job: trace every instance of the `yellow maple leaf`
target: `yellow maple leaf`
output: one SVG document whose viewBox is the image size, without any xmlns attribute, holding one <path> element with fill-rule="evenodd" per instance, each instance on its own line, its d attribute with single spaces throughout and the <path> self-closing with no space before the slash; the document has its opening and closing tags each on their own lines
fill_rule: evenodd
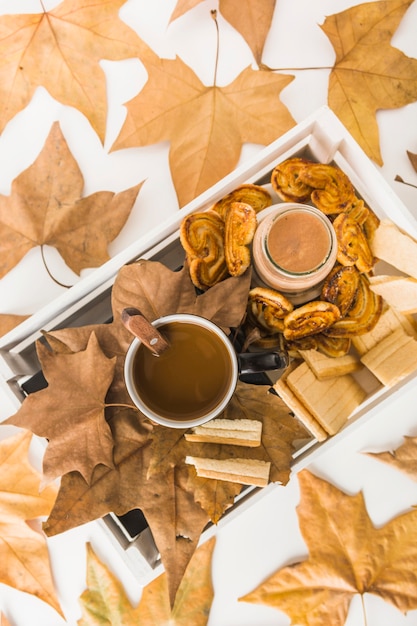
<svg viewBox="0 0 417 626">
<path fill-rule="evenodd" d="M 378 529 L 374 527 L 367 513 L 362 492 L 350 497 L 329 483 L 304 470 L 298 474 L 301 490 L 301 500 L 297 511 L 301 530 L 309 550 L 309 558 L 282 568 L 240 600 L 248 602 L 270 605 L 285 612 L 297 626 L 344 626 L 351 601 L 355 594 L 375 594 L 404 613 L 417 607 L 417 510 L 400 515 Z"/>
<path fill-rule="evenodd" d="M 279 98 L 280 91 L 293 80 L 293 76 L 276 74 L 245 68 L 230 85 L 223 87 L 205 86 L 190 68 L 178 58 L 173 60 L 154 57 L 151 64 L 148 56 L 146 64 L 149 75 L 148 81 L 142 91 L 127 104 L 127 118 L 112 149 L 121 149 L 170 141 L 170 168 L 180 205 L 184 205 L 233 170 L 237 164 L 243 143 L 268 144 L 294 125 L 294 120 Z"/>
<path fill-rule="evenodd" d="M 55 486 L 49 486 L 39 493 L 41 475 L 28 462 L 28 452 L 32 435 L 26 431 L 0 442 L 0 582 L 38 597 L 63 615 L 57 599 L 50 568 L 48 549 L 43 534 L 32 529 L 26 522 L 49 514 L 55 501 L 57 491 Z"/>
<path fill-rule="evenodd" d="M 391 45 L 390 41 L 406 11 L 414 0 L 384 0 L 377 2 L 364 3 L 327 18 L 322 28 L 331 41 L 336 54 L 336 61 L 329 80 L 328 103 L 365 151 L 377 164 L 383 164 L 380 151 L 378 126 L 375 115 L 378 110 L 398 108 L 417 100 L 417 59 L 412 59 Z"/>
<path fill-rule="evenodd" d="M 110 623 L 114 626 L 160 626 L 164 624 L 172 626 L 207 626 L 213 595 L 213 590 L 211 578 L 211 561 L 216 539 L 211 538 L 198 549 L 190 562 L 176 596 L 175 605 L 171 608 L 169 600 L 168 587 L 165 572 L 159 576 L 144 588 L 138 607 L 132 607 L 120 582 L 97 557 L 89 544 L 88 548 L 87 587 L 81 597 L 81 603 L 83 610 L 83 616 L 77 626 L 97 626 Z"/>
<path fill-rule="evenodd" d="M 64 104 L 77 108 L 87 117 L 103 142 L 105 133 L 107 109 L 105 75 L 98 62 L 104 59 L 113 61 L 136 57 L 145 51 L 145 46 L 134 32 L 119 19 L 118 12 L 126 0 L 100 0 L 99 4 L 92 0 L 64 0 L 55 9 L 34 14 L 0 16 L 0 133 L 11 118 L 28 105 L 37 87 L 42 85 L 53 98 Z"/>
</svg>

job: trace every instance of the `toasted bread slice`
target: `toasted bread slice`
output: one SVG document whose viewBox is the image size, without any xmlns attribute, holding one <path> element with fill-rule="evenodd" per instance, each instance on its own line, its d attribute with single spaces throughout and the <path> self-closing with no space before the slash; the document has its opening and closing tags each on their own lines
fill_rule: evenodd
<svg viewBox="0 0 417 626">
<path fill-rule="evenodd" d="M 383 384 L 389 388 L 417 369 L 417 341 L 408 335 L 402 328 L 398 328 L 379 343 L 367 353 L 360 358 L 363 363 L 378 379 Z"/>
<path fill-rule="evenodd" d="M 383 297 L 386 302 L 392 307 L 395 308 L 405 314 L 412 314 L 417 312 L 417 279 L 401 276 L 385 276 L 379 276 L 369 277 L 370 287 L 375 293 Z"/>
<path fill-rule="evenodd" d="M 194 466 L 199 477 L 207 478 L 263 487 L 268 484 L 271 463 L 266 461 L 254 459 L 234 458 L 221 460 L 209 458 L 199 457 L 187 456 L 185 462 Z"/>
<path fill-rule="evenodd" d="M 417 279 L 417 241 L 407 234 L 402 231 L 390 220 L 382 220 L 375 231 L 371 241 L 371 248 L 375 257 L 388 263 L 402 272 Z"/>
<path fill-rule="evenodd" d="M 244 419 L 238 419 L 234 420 L 218 418 L 200 426 L 194 427 L 190 433 L 185 433 L 184 437 L 187 441 L 203 443 L 216 443 L 237 445 L 249 447 L 256 447 L 260 445 L 262 432 L 262 422 L 258 420 Z"/>
<path fill-rule="evenodd" d="M 360 369 L 362 365 L 359 359 L 354 354 L 348 354 L 338 357 L 330 357 L 321 353 L 316 350 L 299 350 L 300 354 L 307 363 L 319 380 L 340 376 L 351 373 Z"/>
<path fill-rule="evenodd" d="M 287 378 L 287 384 L 300 401 L 305 405 L 323 428 L 331 435 L 336 434 L 346 422 L 353 411 L 359 406 L 366 396 L 365 392 L 350 374 L 322 380 L 317 378 L 306 362 L 302 362 Z"/>
</svg>

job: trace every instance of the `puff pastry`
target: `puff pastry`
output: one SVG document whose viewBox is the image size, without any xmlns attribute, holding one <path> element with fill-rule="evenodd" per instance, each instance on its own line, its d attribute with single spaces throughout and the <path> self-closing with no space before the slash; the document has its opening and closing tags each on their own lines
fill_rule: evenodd
<svg viewBox="0 0 417 626">
<path fill-rule="evenodd" d="M 295 309 L 284 318 L 284 339 L 291 340 L 297 339 L 322 332 L 334 324 L 341 316 L 340 312 L 337 306 L 331 303 L 318 300 L 309 302 Z"/>
<path fill-rule="evenodd" d="M 194 285 L 202 290 L 206 290 L 227 276 L 228 272 L 225 258 L 224 243 L 224 223 L 220 216 L 214 211 L 206 211 L 188 215 L 182 222 L 180 228 L 180 241 L 186 253 L 191 279 Z"/>
<path fill-rule="evenodd" d="M 299 157 L 294 157 L 284 161 L 276 166 L 272 172 L 271 177 L 271 185 L 280 198 L 285 201 L 294 202 L 304 202 L 309 198 L 313 188 L 310 184 L 301 179 L 300 172 L 305 166 L 309 166 L 314 163 Z"/>
<path fill-rule="evenodd" d="M 383 309 L 383 299 L 372 291 L 370 287 L 368 278 L 363 274 L 359 274 L 358 288 L 355 295 L 355 299 L 353 304 L 346 316 L 338 320 L 329 328 L 324 330 L 324 334 L 333 337 L 345 337 L 350 338 L 370 332 L 376 325 L 381 316 Z"/>
<path fill-rule="evenodd" d="M 355 265 L 360 272 L 370 272 L 374 265 L 375 260 L 364 232 L 359 224 L 347 214 L 339 214 L 334 220 L 333 225 L 335 230 L 338 243 L 338 247 L 337 260 L 343 265 L 350 266 Z"/>
<path fill-rule="evenodd" d="M 323 284 L 321 294 L 321 299 L 337 305 L 342 315 L 346 315 L 353 304 L 358 287 L 359 281 L 359 271 L 353 266 L 344 266 L 337 264 L 332 270 L 326 278 Z"/>
<path fill-rule="evenodd" d="M 250 290 L 248 300 L 248 310 L 250 318 L 259 326 L 271 332 L 283 332 L 284 328 L 284 317 L 294 309 L 293 304 L 282 294 L 272 289 L 261 287 L 256 287 Z"/>
<path fill-rule="evenodd" d="M 350 180 L 343 171 L 332 165 L 316 163 L 310 163 L 309 165 L 301 168 L 299 173 L 299 177 L 302 182 L 312 188 L 311 197 L 312 202 L 321 210 L 328 215 L 338 214 L 349 210 L 352 205 L 356 204 L 357 200 L 354 188 Z"/>
<path fill-rule="evenodd" d="M 224 244 L 225 258 L 228 271 L 231 276 L 240 276 L 249 268 L 251 261 L 251 254 L 249 249 L 249 245 L 252 241 L 257 225 L 256 211 L 248 204 L 241 202 L 233 202 L 226 210 L 224 226 Z"/>
<path fill-rule="evenodd" d="M 272 197 L 268 190 L 259 185 L 251 184 L 242 184 L 214 204 L 211 208 L 217 212 L 224 220 L 225 218 L 227 209 L 235 202 L 243 202 L 250 205 L 255 211 L 257 213 L 266 208 L 272 204 Z"/>
</svg>

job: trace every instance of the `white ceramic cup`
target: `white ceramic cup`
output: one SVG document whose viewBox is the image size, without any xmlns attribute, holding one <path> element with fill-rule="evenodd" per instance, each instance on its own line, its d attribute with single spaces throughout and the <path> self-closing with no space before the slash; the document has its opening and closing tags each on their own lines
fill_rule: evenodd
<svg viewBox="0 0 417 626">
<path fill-rule="evenodd" d="M 152 324 L 163 334 L 165 325 L 167 334 L 171 323 L 190 325 L 209 331 L 211 339 L 219 349 L 225 363 L 227 380 L 222 380 L 221 390 L 214 406 L 212 401 L 206 410 L 196 411 L 194 416 L 186 416 L 183 420 L 181 415 L 172 416 L 169 409 L 164 413 L 144 400 L 139 387 L 139 382 L 135 383 L 135 359 L 139 350 L 148 350 L 139 339 L 135 338 L 132 342 L 127 352 L 124 367 L 124 373 L 125 383 L 129 394 L 136 407 L 153 422 L 164 426 L 176 428 L 188 428 L 203 424 L 219 415 L 226 408 L 234 393 L 239 373 L 238 358 L 232 344 L 222 329 L 212 322 L 202 317 L 188 314 L 173 314 L 155 320 Z M 204 352 L 200 350 L 200 355 L 197 354 L 200 346 L 196 345 L 191 348 L 190 361 L 194 359 L 204 359 Z M 158 359 L 175 359 L 170 352 L 170 347 L 162 356 L 146 355 L 146 358 Z M 181 375 L 174 360 L 166 365 L 173 376 Z M 187 393 L 186 382 L 179 378 L 174 390 L 181 386 L 181 393 Z M 161 381 L 160 394 L 172 394 L 172 388 L 167 390 L 163 388 L 165 380 Z M 189 372 L 189 378 L 194 378 L 194 372 Z M 168 395 L 165 404 L 170 404 Z M 146 380 L 141 384 L 146 386 Z M 150 362 L 153 368 L 154 362 Z"/>
</svg>

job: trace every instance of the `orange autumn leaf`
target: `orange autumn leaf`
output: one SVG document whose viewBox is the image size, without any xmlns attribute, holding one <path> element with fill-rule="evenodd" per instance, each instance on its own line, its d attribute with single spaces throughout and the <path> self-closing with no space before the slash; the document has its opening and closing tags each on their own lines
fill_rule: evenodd
<svg viewBox="0 0 417 626">
<path fill-rule="evenodd" d="M 170 18 L 170 21 L 174 21 L 199 4 L 205 0 L 177 0 L 177 2 L 173 12 Z"/>
<path fill-rule="evenodd" d="M 97 192 L 82 198 L 84 180 L 77 163 L 70 152 L 57 121 L 53 126 L 41 152 L 33 164 L 15 178 L 10 196 L 0 196 L 0 278 L 12 269 L 31 248 L 47 244 L 56 248 L 70 268 L 79 275 L 82 268 L 99 266 L 110 258 L 106 247 L 119 233 L 127 220 L 140 188 L 141 184 L 116 194 L 108 191 Z"/>
<path fill-rule="evenodd" d="M 399 447 L 392 451 L 388 451 L 376 453 L 367 453 L 367 455 L 387 464 L 392 467 L 408 475 L 412 480 L 417 481 L 417 437 L 406 436 L 403 443 Z"/>
<path fill-rule="evenodd" d="M 51 571 L 48 551 L 44 535 L 31 528 L 27 522 L 49 514 L 56 498 L 56 487 L 50 486 L 40 492 L 41 475 L 29 464 L 28 457 L 31 435 L 25 432 L 1 441 L 0 448 L 0 582 L 4 584 L 35 596 L 52 606 L 58 613 L 63 614 L 57 599 Z"/>
<path fill-rule="evenodd" d="M 224 18 L 241 34 L 249 46 L 258 65 L 262 64 L 262 55 L 266 39 L 270 29 L 275 8 L 276 0 L 263 0 L 259 2 L 253 2 L 253 0 L 242 0 L 238 3 L 233 0 L 220 0 L 219 5 L 219 9 Z"/>
<path fill-rule="evenodd" d="M 368 516 L 362 492 L 353 496 L 347 495 L 329 483 L 304 470 L 298 475 L 301 491 L 300 503 L 297 511 L 301 532 L 309 550 L 308 558 L 284 567 L 273 574 L 253 591 L 241 598 L 242 601 L 270 605 L 286 613 L 296 626 L 343 626 L 347 618 L 350 603 L 354 595 L 374 594 L 404 613 L 417 607 L 417 589 L 415 573 L 417 569 L 417 509 L 400 515 L 377 529 Z"/>
<path fill-rule="evenodd" d="M 0 613 L 0 626 L 11 626 L 10 623 L 4 615 L 3 613 Z"/>
<path fill-rule="evenodd" d="M 123 626 L 161 626 L 166 623 L 175 626 L 206 626 L 213 597 L 213 589 L 211 579 L 211 563 L 215 542 L 214 537 L 203 544 L 195 553 L 187 569 L 179 589 L 174 607 L 170 607 L 166 577 L 164 572 L 144 588 L 140 602 L 137 607 L 132 607 L 120 582 L 98 558 L 88 543 L 87 586 L 80 599 L 83 616 L 78 622 L 78 626 L 98 626 L 106 623 Z"/>
<path fill-rule="evenodd" d="M 0 68 L 0 132 L 2 132 L 7 122 L 29 104 L 36 89 L 42 85 L 51 96 L 63 104 L 77 108 L 87 117 L 103 142 L 105 133 L 107 112 L 106 85 L 105 75 L 99 64 L 101 60 L 117 61 L 137 57 L 139 53 L 144 54 L 145 47 L 135 32 L 119 19 L 119 10 L 126 0 L 100 0 L 99 4 L 92 0 L 63 0 L 59 5 L 49 11 L 43 10 L 36 14 L 4 15 L 0 16 L 0 56 L 2 60 Z"/>
<path fill-rule="evenodd" d="M 326 18 L 322 27 L 333 46 L 336 54 L 336 60 L 329 79 L 328 104 L 345 125 L 367 154 L 378 164 L 382 164 L 379 142 L 379 135 L 376 114 L 379 110 L 399 108 L 417 100 L 417 59 L 409 58 L 402 52 L 391 45 L 392 37 L 413 0 L 384 0 L 377 2 L 363 3 Z"/>
<path fill-rule="evenodd" d="M 48 443 L 43 462 L 43 469 L 45 480 L 51 480 L 72 470 L 78 470 L 88 483 L 95 466 L 101 463 L 112 468 L 113 440 L 110 429 L 104 417 L 105 407 L 105 397 L 114 375 L 115 359 L 108 359 L 101 350 L 94 332 L 90 338 L 85 350 L 74 354 L 55 354 L 39 342 L 37 347 L 39 359 L 46 379 L 48 383 L 48 387 L 26 397 L 18 411 L 4 422 L 28 429 L 39 436 L 48 438 Z"/>
<path fill-rule="evenodd" d="M 295 122 L 287 109 L 279 99 L 280 91 L 293 80 L 293 76 L 276 74 L 246 68 L 227 86 L 205 86 L 191 69 L 180 59 L 161 59 L 154 55 L 152 62 L 148 54 L 146 62 L 149 78 L 141 92 L 127 104 L 127 117 L 112 150 L 155 144 L 164 141 L 170 141 L 170 168 L 180 205 L 183 206 L 233 170 L 237 166 L 243 143 L 268 144 L 293 126 Z"/>
<path fill-rule="evenodd" d="M 24 315 L 10 314 L 0 314 L 0 336 L 3 336 L 17 326 L 29 316 Z"/>
</svg>

